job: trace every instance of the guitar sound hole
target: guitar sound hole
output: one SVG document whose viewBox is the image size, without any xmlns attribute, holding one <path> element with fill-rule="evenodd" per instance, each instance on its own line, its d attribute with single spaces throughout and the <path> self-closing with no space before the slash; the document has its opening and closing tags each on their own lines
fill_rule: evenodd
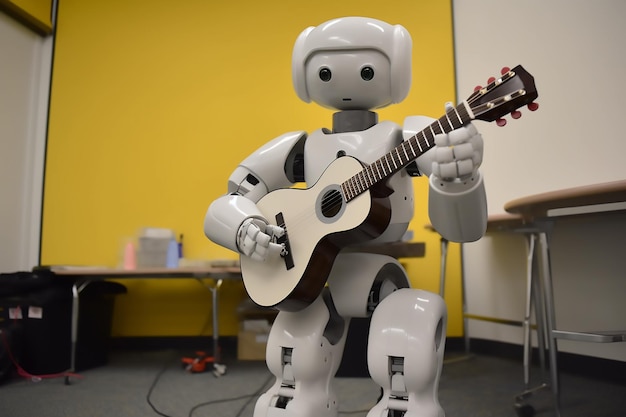
<svg viewBox="0 0 626 417">
<path fill-rule="evenodd" d="M 331 218 L 337 215 L 340 211 L 342 207 L 343 201 L 341 193 L 337 190 L 330 190 L 323 194 L 321 205 L 321 211 L 323 216 L 327 218 Z"/>
</svg>

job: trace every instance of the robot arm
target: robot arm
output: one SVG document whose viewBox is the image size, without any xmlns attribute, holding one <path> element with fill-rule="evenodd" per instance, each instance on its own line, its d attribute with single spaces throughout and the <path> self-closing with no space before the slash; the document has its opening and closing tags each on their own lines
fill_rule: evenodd
<svg viewBox="0 0 626 417">
<path fill-rule="evenodd" d="M 205 235 L 214 242 L 229 249 L 260 260 L 278 253 L 282 250 L 282 246 L 274 243 L 275 238 L 280 237 L 284 232 L 282 228 L 270 224 L 255 204 L 265 195 L 276 189 L 293 185 L 294 183 L 302 180 L 302 152 L 306 136 L 305 132 L 291 132 L 276 138 L 260 148 L 241 163 L 229 178 L 227 194 L 215 200 L 209 207 L 204 220 Z"/>
<path fill-rule="evenodd" d="M 435 135 L 435 147 L 416 160 L 420 172 L 429 176 L 429 217 L 434 228 L 446 239 L 457 242 L 468 242 L 478 240 L 484 235 L 487 224 L 487 209 L 486 196 L 483 179 L 478 169 L 482 162 L 483 148 L 483 139 L 471 123 L 448 134 Z M 405 134 L 410 136 L 426 127 L 433 120 L 423 117 L 409 117 L 405 122 Z"/>
</svg>

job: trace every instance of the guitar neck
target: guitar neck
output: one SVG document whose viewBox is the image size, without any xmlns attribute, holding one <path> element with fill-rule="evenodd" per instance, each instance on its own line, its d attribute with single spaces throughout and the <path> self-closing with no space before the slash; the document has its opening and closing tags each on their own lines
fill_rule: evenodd
<svg viewBox="0 0 626 417">
<path fill-rule="evenodd" d="M 399 145 L 389 152 L 341 184 L 341 187 L 347 202 L 355 198 L 369 189 L 376 184 L 384 180 L 404 168 L 435 145 L 434 138 L 436 134 L 448 133 L 465 125 L 473 120 L 474 116 L 466 102 L 463 102 L 456 107 L 450 109 L 441 117 L 427 127 Z"/>
<path fill-rule="evenodd" d="M 538 96 L 533 77 L 522 66 L 518 65 L 512 69 L 504 68 L 500 78 L 492 78 L 488 85 L 477 89 L 468 98 L 457 106 L 447 110 L 446 114 L 426 128 L 402 143 L 379 159 L 364 168 L 358 173 L 341 184 L 342 190 L 347 203 L 385 179 L 402 169 L 430 149 L 435 146 L 434 138 L 436 134 L 448 133 L 463 126 L 476 119 L 490 122 L 498 119 L 510 113 L 524 105 L 528 105 L 530 110 L 537 109 L 536 103 L 531 109 L 531 105 Z"/>
</svg>

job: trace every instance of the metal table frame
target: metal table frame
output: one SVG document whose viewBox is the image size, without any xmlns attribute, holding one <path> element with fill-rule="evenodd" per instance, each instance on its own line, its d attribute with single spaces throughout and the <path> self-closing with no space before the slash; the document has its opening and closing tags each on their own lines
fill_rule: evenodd
<svg viewBox="0 0 626 417">
<path fill-rule="evenodd" d="M 225 373 L 225 366 L 220 363 L 218 316 L 218 294 L 223 281 L 227 279 L 241 279 L 240 267 L 173 268 L 147 268 L 131 270 L 85 267 L 65 267 L 60 266 L 49 268 L 56 276 L 65 278 L 72 279 L 72 300 L 70 368 L 68 374 L 74 373 L 76 366 L 76 349 L 78 334 L 78 329 L 80 294 L 91 282 L 109 279 L 133 279 L 142 278 L 151 279 L 174 278 L 196 279 L 212 293 L 212 299 L 213 341 L 214 375 L 219 376 Z M 69 385 L 69 376 L 65 376 L 65 383 Z M 212 279 L 210 284 L 206 279 Z"/>
</svg>

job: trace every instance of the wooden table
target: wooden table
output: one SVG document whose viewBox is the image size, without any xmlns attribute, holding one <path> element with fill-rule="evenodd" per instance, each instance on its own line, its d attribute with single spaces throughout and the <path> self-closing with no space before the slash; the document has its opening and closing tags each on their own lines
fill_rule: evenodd
<svg viewBox="0 0 626 417">
<path fill-rule="evenodd" d="M 76 362 L 76 348 L 78 333 L 78 327 L 80 294 L 91 282 L 109 279 L 132 279 L 143 278 L 154 279 L 173 278 L 196 279 L 212 292 L 213 346 L 214 369 L 213 373 L 218 376 L 224 373 L 226 369 L 220 362 L 219 354 L 218 307 L 218 293 L 223 281 L 227 279 L 241 279 L 241 269 L 237 266 L 218 266 L 196 267 L 166 268 L 143 268 L 131 270 L 97 267 L 53 266 L 48 268 L 59 278 L 72 280 L 72 296 L 71 345 L 70 374 L 75 370 Z M 69 385 L 69 376 L 66 376 L 65 382 Z M 211 278 L 210 283 L 205 280 Z"/>
<path fill-rule="evenodd" d="M 541 305 L 537 306 L 546 313 L 541 319 L 546 327 L 547 343 L 547 352 L 549 356 L 550 374 L 550 386 L 553 393 L 557 415 L 560 415 L 559 394 L 559 378 L 557 360 L 557 339 L 565 339 L 584 342 L 595 342 L 606 343 L 626 341 L 626 331 L 610 332 L 601 331 L 593 332 L 575 332 L 556 329 L 556 324 L 549 245 L 551 233 L 555 222 L 568 218 L 576 218 L 584 221 L 585 218 L 609 211 L 626 213 L 626 180 L 617 181 L 557 190 L 519 198 L 506 203 L 504 207 L 506 211 L 521 218 L 529 240 L 529 269 L 530 279 L 540 283 L 539 290 L 542 294 Z M 533 265 L 537 266 L 536 270 L 541 279 L 533 275 Z"/>
</svg>

